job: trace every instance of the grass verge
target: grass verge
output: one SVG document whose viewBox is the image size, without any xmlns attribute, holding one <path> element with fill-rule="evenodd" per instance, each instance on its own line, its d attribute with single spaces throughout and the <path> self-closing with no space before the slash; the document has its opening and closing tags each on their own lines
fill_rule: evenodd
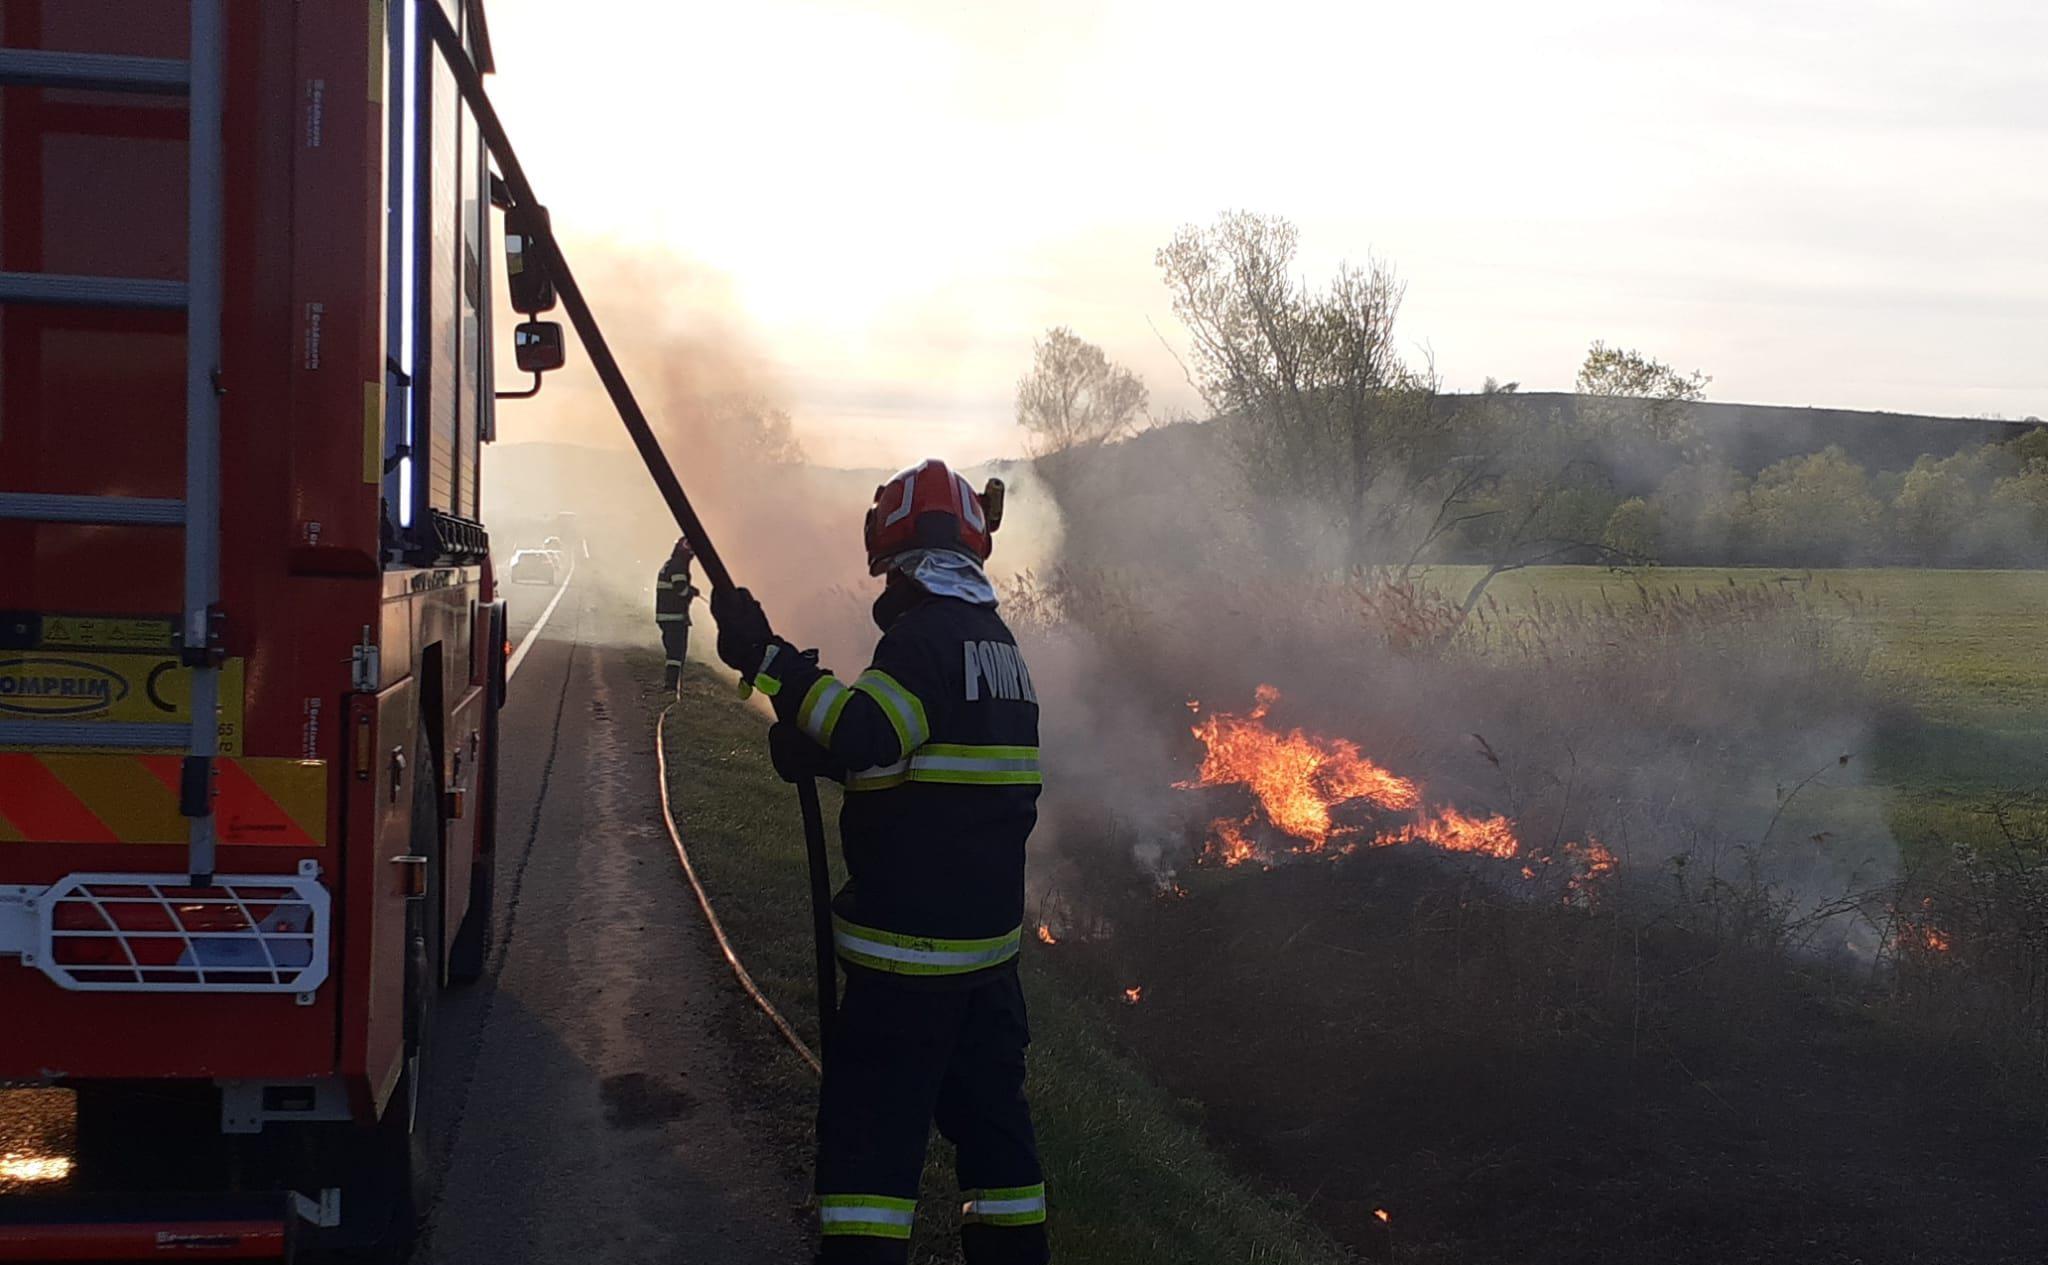
<svg viewBox="0 0 2048 1265">
<path fill-rule="evenodd" d="M 1055 1259 L 1066 1265 L 1243 1265 L 1317 1265 L 1351 1260 L 1289 1202 L 1259 1194 L 1229 1172 L 1176 1102 L 1104 1038 L 1112 1029 L 1100 1005 L 1059 974 L 1036 967 L 1028 944 L 1023 970 L 1034 1025 L 1029 1086 L 1053 1210 L 1050 1226 Z M 668 728 L 671 790 L 682 833 L 735 947 L 762 988 L 807 1039 L 815 1038 L 807 884 L 794 794 L 773 775 L 766 756 L 764 715 L 734 698 L 730 682 L 693 662 Z M 807 1069 L 783 1049 L 764 1020 L 746 1025 L 742 1048 L 786 1156 L 800 1164 L 810 1144 L 812 1086 Z M 957 1202 L 947 1149 L 935 1138 L 913 1245 L 913 1260 L 926 1263 L 954 1261 Z M 649 655 L 637 670 L 654 679 L 660 663 Z M 838 796 L 825 787 L 828 819 L 834 816 Z"/>
</svg>

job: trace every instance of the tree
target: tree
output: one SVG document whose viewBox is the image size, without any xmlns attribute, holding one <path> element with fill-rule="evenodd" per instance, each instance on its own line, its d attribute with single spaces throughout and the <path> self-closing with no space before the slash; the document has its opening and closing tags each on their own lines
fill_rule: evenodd
<svg viewBox="0 0 2048 1265">
<path fill-rule="evenodd" d="M 699 401 L 700 414 L 712 437 L 729 456 L 746 466 L 798 464 L 804 460 L 804 453 L 787 410 L 770 402 L 766 397 L 756 392 L 736 391 L 717 394 Z"/>
<path fill-rule="evenodd" d="M 1651 502 L 1658 516 L 1660 561 L 1699 564 L 1725 564 L 1739 560 L 1742 551 L 1736 525 L 1746 503 L 1748 480 L 1735 468 L 1721 461 L 1702 459 L 1682 463 L 1660 483 Z"/>
<path fill-rule="evenodd" d="M 1704 400 L 1709 377 L 1696 370 L 1684 376 L 1663 362 L 1632 349 L 1612 348 L 1597 339 L 1590 346 L 1575 380 L 1579 414 L 1593 433 L 1588 437 L 1604 440 L 1609 446 L 1608 463 L 1626 478 L 1641 472 L 1633 467 L 1667 458 L 1674 451 L 1683 456 L 1695 455 L 1699 442 L 1692 406 Z"/>
<path fill-rule="evenodd" d="M 1742 520 L 1755 547 L 1768 558 L 1817 564 L 1836 564 L 1866 558 L 1881 544 L 1882 504 L 1871 494 L 1867 472 L 1838 446 L 1832 445 L 1820 452 L 1785 459 L 1761 471 L 1751 490 Z"/>
<path fill-rule="evenodd" d="M 2042 426 L 2006 443 L 2004 447 L 2016 466 L 2023 467 L 2037 463 L 2048 466 L 2048 426 Z M 2039 421 L 2031 417 L 2029 421 Z"/>
<path fill-rule="evenodd" d="M 1442 512 L 1475 477 L 1458 469 L 1447 417 L 1435 405 L 1435 377 L 1405 364 L 1393 339 L 1404 288 L 1389 265 L 1373 260 L 1363 267 L 1343 264 L 1326 288 L 1314 289 L 1292 275 L 1298 232 L 1285 218 L 1233 211 L 1206 228 L 1186 225 L 1154 256 L 1192 343 L 1190 378 L 1213 410 L 1228 421 L 1243 475 L 1259 506 L 1273 551 L 1296 548 L 1303 523 L 1286 521 L 1296 507 L 1307 508 L 1339 536 L 1346 560 L 1353 568 L 1416 548 L 1417 539 L 1445 529 L 1451 517 Z"/>
<path fill-rule="evenodd" d="M 1657 510 L 1641 497 L 1631 497 L 1617 505 L 1609 516 L 1602 533 L 1602 545 L 1618 557 L 1640 561 L 1651 561 L 1657 556 L 1660 525 Z"/>
<path fill-rule="evenodd" d="M 1690 402 L 1704 399 L 1704 388 L 1712 379 L 1698 370 L 1683 376 L 1666 364 L 1632 349 L 1610 348 L 1602 340 L 1594 340 L 1577 375 L 1576 390 L 1581 394 L 1604 397 L 1622 397 L 1677 402 Z"/>
<path fill-rule="evenodd" d="M 1894 532 L 1905 557 L 1921 565 L 1938 565 L 1953 561 L 1977 542 L 1969 539 L 1981 521 L 1983 493 L 1970 476 L 1968 457 L 1962 455 L 1942 461 L 1923 454 L 1905 475 L 1892 502 Z"/>
<path fill-rule="evenodd" d="M 1034 455 L 1044 455 L 1079 447 L 1092 447 L 1130 433 L 1149 402 L 1146 388 L 1133 372 L 1110 361 L 1100 348 L 1082 339 L 1065 327 L 1056 327 L 1034 345 L 1033 369 L 1018 381 L 1016 400 L 1016 420 L 1030 435 Z"/>
<path fill-rule="evenodd" d="M 1993 486 L 1987 499 L 1987 526 L 2000 543 L 2000 560 L 2012 565 L 2039 566 L 2048 561 L 2048 460 L 2034 460 L 2018 473 L 1999 480 Z"/>
</svg>

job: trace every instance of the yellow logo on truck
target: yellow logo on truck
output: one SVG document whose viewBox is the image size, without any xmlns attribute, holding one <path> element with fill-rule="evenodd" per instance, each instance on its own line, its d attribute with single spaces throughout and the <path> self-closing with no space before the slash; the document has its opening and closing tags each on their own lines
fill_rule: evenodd
<svg viewBox="0 0 2048 1265">
<path fill-rule="evenodd" d="M 0 714 L 41 718 L 106 714 L 129 694 L 128 681 L 120 674 L 100 664 L 67 657 L 26 656 L 0 660 Z"/>
<path fill-rule="evenodd" d="M 0 651 L 0 717 L 59 720 L 178 723 L 190 721 L 190 673 L 174 655 L 165 653 L 110 653 L 91 651 Z M 222 665 L 220 699 L 220 754 L 240 755 L 245 661 L 234 657 Z"/>
</svg>

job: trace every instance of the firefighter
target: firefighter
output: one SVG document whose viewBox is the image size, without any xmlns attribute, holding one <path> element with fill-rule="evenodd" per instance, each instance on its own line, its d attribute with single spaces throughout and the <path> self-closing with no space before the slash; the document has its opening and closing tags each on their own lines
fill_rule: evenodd
<svg viewBox="0 0 2048 1265">
<path fill-rule="evenodd" d="M 720 657 L 773 700 L 770 752 L 786 780 L 828 775 L 846 786 L 840 836 L 850 877 L 833 901 L 833 938 L 846 978 L 827 1049 L 819 1112 L 816 1187 L 820 1211 L 821 1262 L 904 1263 L 931 1123 L 955 1144 L 962 1197 L 962 1246 L 969 1265 L 1040 1265 L 1048 1259 L 1045 1191 L 1024 1086 L 1027 1021 L 1017 968 L 1023 906 L 1025 846 L 1041 785 L 1036 691 L 983 568 L 1000 515 L 1000 485 L 992 482 L 985 499 L 941 462 L 928 459 L 879 487 L 864 530 L 870 572 L 887 578 L 872 613 L 883 634 L 868 670 L 846 683 L 772 632 L 759 605 L 744 588 L 713 593 Z"/>
<path fill-rule="evenodd" d="M 695 555 L 686 538 L 678 538 L 670 557 L 660 569 L 655 588 L 655 616 L 665 653 L 664 689 L 673 692 L 679 688 L 680 676 L 686 656 L 690 619 L 690 603 L 698 594 L 691 581 L 691 564 Z"/>
</svg>

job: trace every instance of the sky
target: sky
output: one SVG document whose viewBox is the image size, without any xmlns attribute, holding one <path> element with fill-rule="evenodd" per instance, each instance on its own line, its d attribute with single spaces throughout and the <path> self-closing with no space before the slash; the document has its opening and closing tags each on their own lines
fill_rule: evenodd
<svg viewBox="0 0 2048 1265">
<path fill-rule="evenodd" d="M 807 3 L 796 0 L 487 0 L 497 71 L 489 87 L 567 249 L 679 260 L 704 284 L 676 312 L 711 311 L 779 391 L 814 459 L 870 467 L 935 455 L 965 461 L 1022 450 L 1012 401 L 1037 336 L 1065 324 L 1144 377 L 1158 418 L 1204 414 L 1174 355 L 1186 345 L 1152 257 L 1179 226 L 1240 208 L 1287 216 L 1301 227 L 1300 275 L 1316 284 L 1344 260 L 1387 259 L 1408 285 L 1399 333 L 1457 391 L 1491 378 L 1567 390 L 1589 342 L 1600 338 L 1712 376 L 1709 399 L 1963 415 L 2048 416 L 2048 5 L 2036 0 L 1520 0 L 1219 4 L 1185 0 Z"/>
</svg>

